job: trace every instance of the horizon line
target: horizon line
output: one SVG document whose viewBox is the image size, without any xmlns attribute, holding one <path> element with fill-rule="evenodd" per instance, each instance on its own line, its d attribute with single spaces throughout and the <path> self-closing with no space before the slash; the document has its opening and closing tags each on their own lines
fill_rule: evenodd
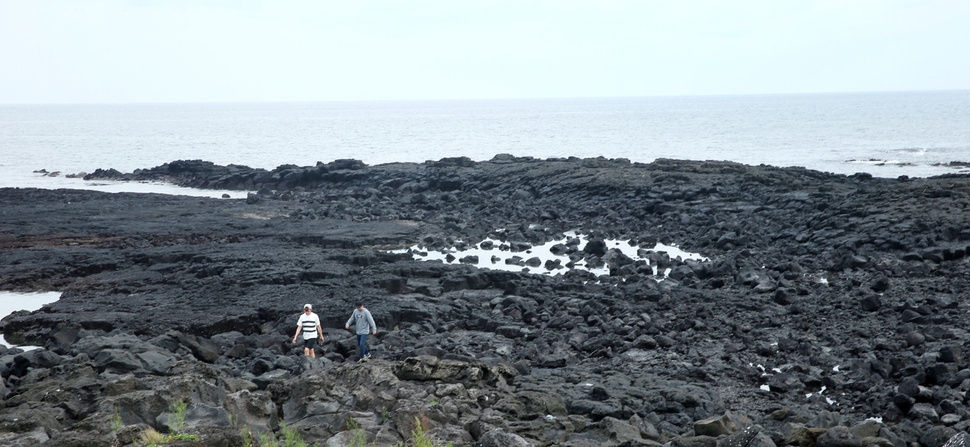
<svg viewBox="0 0 970 447">
<path fill-rule="evenodd" d="M 451 98 L 374 99 L 336 99 L 314 100 L 238 100 L 216 101 L 174 101 L 92 102 L 0 102 L 0 106 L 40 106 L 105 105 L 189 105 L 242 104 L 304 104 L 327 103 L 385 103 L 426 102 L 497 101 L 571 100 L 594 99 L 632 99 L 655 98 L 692 98 L 715 97 L 755 97 L 788 96 L 841 95 L 866 94 L 887 94 L 965 92 L 970 92 L 970 88 L 962 89 L 950 89 L 900 90 L 841 91 L 792 92 L 778 93 L 740 93 L 694 94 L 640 95 L 620 96 L 570 96 L 513 97 Z"/>
</svg>

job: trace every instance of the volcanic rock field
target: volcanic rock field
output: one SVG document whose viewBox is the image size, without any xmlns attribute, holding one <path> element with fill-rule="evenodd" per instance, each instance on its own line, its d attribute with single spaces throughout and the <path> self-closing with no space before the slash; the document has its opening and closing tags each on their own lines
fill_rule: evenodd
<svg viewBox="0 0 970 447">
<path fill-rule="evenodd" d="M 920 179 L 837 175 L 804 169 L 662 159 L 645 165 L 621 159 L 537 159 L 500 155 L 486 162 L 459 158 L 369 166 L 353 159 L 268 170 L 184 160 L 130 173 L 101 168 L 86 178 L 109 181 L 165 181 L 188 187 L 253 191 L 246 200 L 72 190 L 0 189 L 0 291 L 62 291 L 60 300 L 33 312 L 17 312 L 0 322 L 6 340 L 42 349 L 0 349 L 0 446 L 143 446 L 141 435 L 150 429 L 196 436 L 162 445 L 254 446 L 289 429 L 318 446 L 412 445 L 422 432 L 437 445 L 519 446 L 822 447 L 934 447 L 968 445 L 970 406 L 970 176 L 957 175 Z M 291 341 L 303 303 L 313 303 L 327 339 L 311 360 Z M 343 326 L 359 299 L 373 313 L 379 332 L 370 339 L 371 361 L 357 364 L 355 338 Z M 489 268 L 493 260 L 461 254 L 471 248 L 492 252 L 514 271 Z M 531 262 L 549 241 L 562 262 Z M 669 255 L 664 245 L 700 255 L 695 260 Z M 431 251 L 449 253 L 449 262 L 421 260 Z M 638 255 L 629 256 L 607 241 L 622 241 Z"/>
</svg>

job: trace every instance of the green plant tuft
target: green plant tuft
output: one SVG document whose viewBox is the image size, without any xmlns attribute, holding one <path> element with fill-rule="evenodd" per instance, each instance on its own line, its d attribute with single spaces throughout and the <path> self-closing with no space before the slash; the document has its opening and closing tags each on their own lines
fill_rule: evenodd
<svg viewBox="0 0 970 447">
<path fill-rule="evenodd" d="M 416 426 L 411 435 L 412 439 L 411 440 L 413 447 L 433 447 L 432 441 L 427 437 L 419 419 L 416 416 Z"/>
<path fill-rule="evenodd" d="M 280 428 L 284 438 L 284 447 L 308 447 L 307 443 L 303 441 L 301 436 L 296 428 L 281 423 Z"/>
<path fill-rule="evenodd" d="M 172 415 L 171 426 L 174 433 L 180 433 L 185 427 L 185 422 L 188 405 L 184 400 L 181 399 L 171 402 L 169 410 Z"/>
<path fill-rule="evenodd" d="M 119 413 L 114 413 L 110 418 L 111 426 L 113 432 L 119 432 L 124 426 L 122 419 Z"/>
<path fill-rule="evenodd" d="M 249 427 L 244 427 L 240 430 L 243 440 L 243 447 L 253 447 L 253 443 L 254 439 L 250 430 Z"/>
<path fill-rule="evenodd" d="M 259 445 L 262 447 L 280 447 L 280 444 L 272 433 L 261 433 L 258 435 L 259 441 Z"/>
<path fill-rule="evenodd" d="M 190 441 L 195 442 L 199 440 L 198 435 L 180 433 L 164 435 L 153 428 L 149 428 L 142 432 L 140 439 L 141 443 L 146 447 L 156 447 L 160 444 L 176 441 Z"/>
<path fill-rule="evenodd" d="M 140 439 L 143 444 L 150 447 L 155 446 L 160 443 L 164 442 L 165 436 L 153 428 L 149 428 L 141 433 Z"/>
<path fill-rule="evenodd" d="M 411 434 L 411 447 L 453 447 L 451 442 L 442 445 L 439 441 L 434 440 L 427 435 L 423 427 L 419 418 L 415 416 L 416 425 Z"/>
<path fill-rule="evenodd" d="M 304 441 L 296 428 L 288 426 L 284 424 L 280 424 L 280 434 L 283 440 L 282 445 L 280 442 L 272 433 L 261 433 L 258 435 L 260 447 L 308 447 L 308 444 Z"/>
<path fill-rule="evenodd" d="M 366 447 L 366 432 L 354 418 L 347 418 L 346 425 L 351 432 L 351 438 L 348 443 L 350 447 Z"/>
</svg>

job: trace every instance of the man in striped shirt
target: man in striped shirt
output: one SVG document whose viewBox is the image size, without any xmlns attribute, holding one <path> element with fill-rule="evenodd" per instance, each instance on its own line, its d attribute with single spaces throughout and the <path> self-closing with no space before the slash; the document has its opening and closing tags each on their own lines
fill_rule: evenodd
<svg viewBox="0 0 970 447">
<path fill-rule="evenodd" d="M 318 339 L 322 343 L 324 339 L 318 315 L 313 313 L 311 304 L 305 304 L 303 313 L 300 317 L 297 324 L 297 329 L 292 342 L 295 344 L 300 333 L 303 332 L 304 346 L 304 354 L 315 359 L 315 352 L 314 347 Z"/>
</svg>

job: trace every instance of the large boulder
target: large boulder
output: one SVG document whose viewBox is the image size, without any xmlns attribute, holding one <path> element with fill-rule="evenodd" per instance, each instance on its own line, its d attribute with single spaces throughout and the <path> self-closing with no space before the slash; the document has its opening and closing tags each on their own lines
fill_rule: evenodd
<svg viewBox="0 0 970 447">
<path fill-rule="evenodd" d="M 627 421 L 623 421 L 610 417 L 605 417 L 599 423 L 600 428 L 604 431 L 608 439 L 613 440 L 621 444 L 625 443 L 638 444 L 643 442 L 639 428 L 634 426 Z"/>
<path fill-rule="evenodd" d="M 940 421 L 939 415 L 933 405 L 928 403 L 916 403 L 907 413 L 907 418 L 917 421 L 929 422 L 934 424 Z"/>
<path fill-rule="evenodd" d="M 951 427 L 941 426 L 933 426 L 926 430 L 919 439 L 919 444 L 923 447 L 942 447 L 950 444 L 949 440 L 954 439 L 954 444 L 962 442 L 966 444 L 965 439 L 957 438 L 956 439 L 957 431 Z M 959 432 L 965 436 L 967 432 Z"/>
<path fill-rule="evenodd" d="M 605 255 L 607 251 L 607 247 L 606 243 L 603 239 L 595 238 L 588 241 L 582 250 L 585 253 L 596 256 L 601 257 Z"/>
<path fill-rule="evenodd" d="M 232 416 L 237 425 L 249 427 L 251 431 L 258 432 L 272 431 L 278 427 L 278 414 L 277 407 L 268 392 L 255 392 L 248 390 L 241 390 L 226 396 L 226 402 L 225 407 Z"/>
<path fill-rule="evenodd" d="M 850 427 L 850 431 L 857 436 L 861 438 L 878 437 L 883 425 L 876 421 L 871 419 L 860 422 Z"/>
<path fill-rule="evenodd" d="M 121 374 L 143 370 L 142 360 L 138 358 L 136 354 L 126 350 L 118 349 L 103 349 L 94 358 L 95 363 L 101 371 L 106 371 L 115 374 Z"/>
<path fill-rule="evenodd" d="M 500 429 L 493 429 L 483 434 L 478 441 L 478 445 L 481 447 L 532 447 L 531 443 L 525 439 L 513 433 L 508 433 Z"/>
<path fill-rule="evenodd" d="M 801 447 L 817 447 L 817 439 L 824 434 L 829 430 L 822 428 L 815 428 L 800 426 L 793 429 L 787 443 Z"/>
<path fill-rule="evenodd" d="M 744 418 L 735 417 L 728 411 L 721 416 L 708 418 L 694 422 L 694 430 L 695 434 L 717 437 L 718 436 L 731 434 L 736 432 L 745 424 L 749 424 L 751 421 Z"/>
<path fill-rule="evenodd" d="M 659 431 L 653 423 L 640 417 L 641 416 L 634 414 L 630 419 L 630 424 L 638 428 L 640 432 L 641 437 L 648 440 L 657 441 L 661 439 L 661 436 Z"/>
<path fill-rule="evenodd" d="M 209 339 L 203 337 L 199 337 L 191 334 L 184 334 L 176 331 L 172 331 L 171 335 L 179 341 L 179 343 L 188 348 L 196 358 L 208 363 L 214 363 L 219 357 L 220 348 L 218 344 Z"/>
<path fill-rule="evenodd" d="M 944 447 L 970 447 L 970 434 L 965 432 L 961 432 L 954 435 L 950 438 L 947 441 L 944 445 Z"/>
<path fill-rule="evenodd" d="M 116 374 L 123 374 L 131 372 L 148 372 L 156 374 L 165 374 L 178 360 L 178 355 L 171 350 L 148 341 L 144 341 L 132 335 L 124 334 L 114 334 L 102 336 L 88 336 L 80 339 L 71 346 L 72 352 L 76 354 L 85 354 L 92 358 L 100 371 L 105 371 Z"/>
</svg>

